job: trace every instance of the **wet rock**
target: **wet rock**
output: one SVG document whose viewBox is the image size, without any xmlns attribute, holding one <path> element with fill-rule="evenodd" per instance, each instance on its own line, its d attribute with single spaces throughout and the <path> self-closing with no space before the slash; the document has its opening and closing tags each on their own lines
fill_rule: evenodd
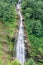
<svg viewBox="0 0 43 65">
<path fill-rule="evenodd" d="M 12 42 L 16 41 L 15 40 L 15 37 L 13 37 L 11 41 Z"/>
<path fill-rule="evenodd" d="M 25 30 L 26 30 L 25 26 L 24 29 Z"/>
<path fill-rule="evenodd" d="M 26 54 L 25 55 L 27 60 L 30 56 L 30 55 L 28 51 L 28 49 L 24 50 L 26 51 Z"/>
<path fill-rule="evenodd" d="M 24 39 L 28 38 L 26 37 L 28 36 L 24 35 Z"/>
<path fill-rule="evenodd" d="M 22 22 L 24 22 L 24 18 L 22 18 Z"/>
<path fill-rule="evenodd" d="M 23 36 L 26 38 L 26 35 Z"/>
<path fill-rule="evenodd" d="M 27 43 L 27 40 L 23 41 L 26 43 Z"/>
<path fill-rule="evenodd" d="M 24 39 L 26 39 L 26 35 L 24 35 Z"/>
<path fill-rule="evenodd" d="M 26 35 L 23 36 L 26 37 Z"/>
</svg>

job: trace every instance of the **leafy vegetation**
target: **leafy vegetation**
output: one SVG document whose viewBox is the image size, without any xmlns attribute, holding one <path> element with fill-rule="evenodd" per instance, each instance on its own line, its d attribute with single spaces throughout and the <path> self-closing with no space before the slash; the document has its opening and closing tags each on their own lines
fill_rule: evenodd
<svg viewBox="0 0 43 65">
<path fill-rule="evenodd" d="M 42 51 L 43 50 L 43 0 L 26 0 L 24 1 L 24 0 L 22 1 L 22 5 L 21 6 L 22 7 L 22 13 L 24 17 L 24 20 L 25 20 L 25 27 L 26 27 L 26 30 L 28 34 L 28 38 L 30 40 L 30 46 L 31 46 L 30 51 L 31 53 L 30 54 L 31 57 L 35 58 L 35 59 L 38 59 L 37 61 L 39 61 L 39 58 L 43 60 L 42 57 L 43 56 L 43 51 Z M 40 60 L 41 61 L 41 60 Z M 41 64 L 40 65 L 41 65 Z"/>
<path fill-rule="evenodd" d="M 38 65 L 33 61 L 35 60 L 31 59 L 29 60 L 24 64 L 27 65 Z"/>
<path fill-rule="evenodd" d="M 25 65 L 43 65 L 43 0 L 22 0 L 22 5 L 21 3 L 22 10 L 21 8 L 22 12 L 22 13 L 24 17 L 26 30 L 28 34 L 28 38 L 30 41 L 30 57 L 31 55 L 32 59 L 28 59 L 30 60 L 25 63 Z M 15 7 L 18 1 L 19 0 L 0 0 L 0 65 L 20 65 L 19 61 L 15 60 L 14 61 L 12 55 L 13 57 L 13 49 L 15 44 L 15 38 L 14 38 L 15 32 L 17 21 L 17 16 Z M 12 41 L 13 38 L 14 40 Z M 37 63 L 36 61 L 37 59 Z"/>
<path fill-rule="evenodd" d="M 14 36 L 15 36 L 16 23 L 17 24 L 17 14 L 16 14 L 16 9 L 15 9 L 15 6 L 17 2 L 17 0 L 0 0 L 0 65 L 6 65 L 7 64 L 7 65 L 14 65 L 13 63 L 10 62 L 12 60 L 12 62 L 13 62 L 13 49 L 15 44 L 15 39 Z M 16 63 L 15 61 L 14 63 Z M 17 65 L 17 64 L 14 64 Z M 16 2 L 16 3 L 15 2 Z M 14 39 L 14 40 L 13 39 Z M 13 40 L 13 41 L 12 41 Z"/>
<path fill-rule="evenodd" d="M 20 65 L 19 61 L 15 60 L 11 61 L 13 62 L 8 61 L 6 65 Z"/>
<path fill-rule="evenodd" d="M 0 21 L 5 22 L 5 21 L 8 22 L 8 21 L 11 22 L 15 20 L 15 5 L 12 5 L 14 4 L 4 2 L 1 0 L 0 3 Z"/>
</svg>

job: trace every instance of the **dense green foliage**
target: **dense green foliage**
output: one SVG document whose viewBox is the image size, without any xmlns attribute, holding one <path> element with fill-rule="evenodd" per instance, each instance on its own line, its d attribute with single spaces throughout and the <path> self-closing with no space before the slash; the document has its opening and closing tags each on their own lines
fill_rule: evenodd
<svg viewBox="0 0 43 65">
<path fill-rule="evenodd" d="M 15 4 L 19 1 L 17 0 L 0 0 L 1 1 L 11 4 L 17 5 Z"/>
<path fill-rule="evenodd" d="M 15 10 L 15 6 L 14 2 L 15 4 L 14 0 L 1 0 L 0 3 L 0 21 L 5 22 L 5 21 L 8 22 L 6 21 L 13 22 L 15 19 L 15 15 L 16 15 Z"/>
<path fill-rule="evenodd" d="M 13 61 L 12 59 L 12 63 L 10 62 L 13 55 L 13 51 L 15 43 L 15 36 L 14 38 L 15 32 L 17 21 L 17 17 L 16 19 L 17 16 L 15 6 L 17 2 L 17 0 L 0 0 L 0 65 L 15 65 L 13 64 L 17 65 L 18 64 L 19 65 L 19 62 Z M 13 41 L 11 40 L 14 39 Z M 16 62 L 17 64 L 15 64 Z"/>
<path fill-rule="evenodd" d="M 41 62 L 43 62 L 43 57 L 42 59 L 43 55 L 43 0 L 22 0 L 22 6 L 21 4 L 22 9 L 22 13 L 24 16 L 26 30 L 28 34 L 28 38 L 30 41 L 30 55 L 33 59 L 28 59 L 30 60 L 26 62 L 25 65 L 37 65 L 38 63 L 38 65 L 42 65 L 42 63 L 37 62 L 37 64 L 36 64 L 34 60 L 33 61 L 34 58 L 40 61 Z M 17 16 L 15 7 L 18 1 L 19 0 L 0 0 L 0 65 L 20 65 L 20 63 L 16 60 L 14 60 L 11 59 L 13 54 L 12 54 L 14 46 L 15 41 L 14 40 L 12 42 L 12 38 L 13 39 L 15 34 L 16 25 L 17 21 L 16 23 L 17 20 L 16 16 L 17 18 Z M 7 56 L 4 58 L 2 57 Z M 6 49 L 5 50 L 5 51 L 2 50 Z M 12 60 L 12 62 L 10 61 Z M 6 52 L 7 51 L 9 52 Z"/>
<path fill-rule="evenodd" d="M 33 28 L 29 31 L 32 31 L 30 32 L 37 35 L 38 36 L 42 36 L 43 34 L 43 29 L 42 31 L 43 27 L 42 29 L 43 25 L 43 4 L 42 6 L 43 1 L 39 0 L 35 1 L 36 0 L 25 0 L 22 4 L 22 10 L 23 8 L 22 12 L 25 16 L 25 20 L 28 19 L 26 20 L 31 19 L 32 19 L 32 22 L 30 22 L 30 27 Z M 23 7 L 23 5 L 24 5 L 24 6 Z"/>
<path fill-rule="evenodd" d="M 31 59 L 29 60 L 24 64 L 27 65 L 38 65 L 33 61 L 35 60 Z"/>
<path fill-rule="evenodd" d="M 32 47 L 30 48 L 30 55 L 31 55 L 31 57 L 33 57 L 37 59 L 38 58 L 38 61 L 40 57 L 40 61 L 41 61 L 41 58 L 43 62 L 42 56 L 43 56 L 43 51 L 42 51 L 43 50 L 43 0 L 26 0 L 24 1 L 24 0 L 22 1 L 22 4 L 21 7 L 22 7 L 22 13 L 24 17 L 24 20 L 25 20 L 25 27 L 26 27 L 26 30 L 28 34 L 28 37 L 30 41 L 30 46 Z M 36 58 L 36 57 L 38 57 Z"/>
</svg>

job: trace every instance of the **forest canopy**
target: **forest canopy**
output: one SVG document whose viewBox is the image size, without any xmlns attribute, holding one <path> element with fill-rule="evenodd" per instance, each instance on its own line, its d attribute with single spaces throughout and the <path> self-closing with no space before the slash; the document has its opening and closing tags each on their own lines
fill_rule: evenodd
<svg viewBox="0 0 43 65">
<path fill-rule="evenodd" d="M 15 7 L 17 1 L 15 0 L 0 0 L 0 21 L 3 22 L 7 21 L 5 22 L 9 21 L 10 22 L 15 20 L 15 14 L 16 16 L 15 10 L 16 12 Z"/>
<path fill-rule="evenodd" d="M 30 44 L 31 46 L 30 51 L 30 55 L 35 58 L 37 57 L 38 61 L 40 60 L 41 61 L 42 60 L 43 62 L 42 55 L 43 57 L 43 50 L 42 52 L 43 46 L 43 0 L 24 0 L 26 1 L 23 0 L 21 5 L 22 9 L 22 13 L 24 17 L 26 30 L 28 34 L 28 40 L 30 40 Z M 40 58 L 41 56 L 41 59 L 38 58 Z"/>
<path fill-rule="evenodd" d="M 29 23 L 28 27 L 29 26 L 31 27 L 27 29 L 30 31 L 29 32 L 34 34 L 38 36 L 43 36 L 43 1 L 41 0 L 24 0 L 26 1 L 23 0 L 22 5 L 22 12 L 24 16 L 25 14 L 25 20 L 27 20 L 26 24 L 28 21 Z M 29 22 L 29 20 L 32 20 L 32 22 Z M 32 28 L 31 29 L 31 30 L 28 29 Z"/>
<path fill-rule="evenodd" d="M 26 61 L 24 65 L 43 65 L 43 0 L 22 0 L 21 3 L 21 12 L 24 18 L 24 26 L 26 27 L 24 27 L 26 30 L 27 36 L 29 43 L 27 43 L 31 46 L 28 47 L 28 50 L 26 49 L 28 51 L 27 55 L 28 53 L 28 56 L 30 56 L 28 59 L 27 63 Z M 4 54 L 7 58 L 4 59 L 4 60 L 6 63 L 6 65 L 20 65 L 19 61 L 18 60 L 12 60 L 13 59 L 12 57 L 13 53 L 13 48 L 14 50 L 15 51 L 15 39 L 14 34 L 15 36 L 16 29 L 18 26 L 17 27 L 18 22 L 17 24 L 19 18 L 16 11 L 16 5 L 18 2 L 18 0 L 0 0 L 0 63 L 1 65 L 5 65 L 3 61 Z M 9 50 L 8 51 L 7 53 L 2 50 L 2 48 Z M 16 53 L 16 52 L 14 52 L 14 56 Z M 4 47 L 5 44 L 6 47 Z M 11 59 L 12 61 L 11 63 Z"/>
</svg>

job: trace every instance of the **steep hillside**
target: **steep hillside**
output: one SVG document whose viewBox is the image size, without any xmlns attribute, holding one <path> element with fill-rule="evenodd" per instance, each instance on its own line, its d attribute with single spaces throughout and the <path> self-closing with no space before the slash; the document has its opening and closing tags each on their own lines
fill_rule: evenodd
<svg viewBox="0 0 43 65">
<path fill-rule="evenodd" d="M 28 53 L 31 58 L 33 58 L 38 65 L 42 65 L 43 63 L 43 50 L 42 52 L 43 48 L 43 1 L 41 0 L 24 0 L 26 1 L 23 0 L 22 3 L 21 8 L 22 6 L 22 13 L 24 17 L 25 25 L 26 30 L 28 34 L 28 40 L 30 40 L 30 49 L 28 48 L 30 51 Z M 28 64 L 27 63 L 27 65 L 28 65 Z"/>
<path fill-rule="evenodd" d="M 16 10 L 15 6 L 17 1 L 15 0 L 10 1 L 12 0 L 0 0 L 0 64 L 3 65 L 12 65 L 12 64 L 17 62 L 15 61 L 17 60 L 13 61 L 14 57 L 13 56 L 13 51 L 15 43 L 15 38 L 14 35 L 15 37 L 15 33 L 17 22 L 17 17 Z M 18 60 L 17 63 L 18 65 Z M 11 62 L 12 60 L 12 63 Z"/>
</svg>

